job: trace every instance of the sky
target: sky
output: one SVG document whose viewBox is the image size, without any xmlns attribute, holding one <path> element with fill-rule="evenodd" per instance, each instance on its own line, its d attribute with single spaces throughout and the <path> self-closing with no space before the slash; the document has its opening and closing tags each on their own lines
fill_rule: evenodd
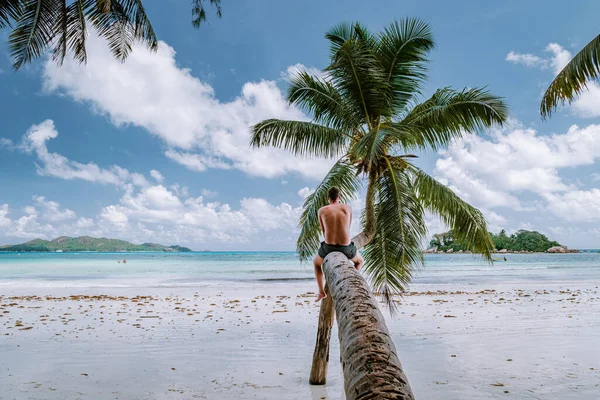
<svg viewBox="0 0 600 400">
<path fill-rule="evenodd" d="M 543 91 L 567 61 L 600 32 L 600 2 L 581 0 L 566 7 L 559 1 L 368 1 L 327 1 L 223 0 L 222 20 L 208 10 L 208 23 L 198 29 L 192 28 L 189 1 L 144 1 L 161 44 L 155 54 L 138 44 L 123 65 L 112 58 L 104 42 L 90 32 L 87 66 L 68 60 L 60 67 L 46 57 L 15 72 L 10 65 L 6 30 L 0 32 L 0 244 L 14 244 L 37 238 L 89 235 L 124 239 L 137 243 L 148 242 L 189 246 L 195 250 L 294 250 L 302 201 L 326 173 L 333 160 L 300 158 L 278 149 L 250 149 L 249 127 L 266 118 L 310 120 L 310 115 L 286 103 L 285 94 L 290 74 L 302 68 L 315 72 L 328 65 L 329 49 L 323 33 L 341 21 L 359 21 L 378 32 L 395 19 L 418 16 L 431 24 L 437 47 L 430 53 L 429 76 L 422 98 L 427 99 L 437 88 L 487 87 L 491 93 L 503 97 L 510 108 L 510 123 L 479 135 L 469 134 L 442 151 L 419 154 L 418 165 L 484 213 L 491 231 L 537 230 L 572 248 L 600 248 L 600 84 L 590 83 L 589 91 L 545 121 L 540 118 L 539 105 Z M 429 216 L 430 234 L 446 230 L 435 217 Z M 351 204 L 360 210 L 360 197 Z"/>
</svg>

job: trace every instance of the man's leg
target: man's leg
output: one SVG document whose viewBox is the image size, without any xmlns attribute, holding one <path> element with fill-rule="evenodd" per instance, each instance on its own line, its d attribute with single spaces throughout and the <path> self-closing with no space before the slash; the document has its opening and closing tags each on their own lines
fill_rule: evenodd
<svg viewBox="0 0 600 400">
<path fill-rule="evenodd" d="M 364 260 L 360 253 L 358 252 L 357 252 L 355 257 L 350 260 L 353 262 L 356 269 L 356 270 L 360 271 L 361 268 L 364 262 Z"/>
<path fill-rule="evenodd" d="M 319 292 L 319 293 L 315 302 L 319 301 L 327 296 L 324 290 L 323 279 L 323 274 L 322 269 L 321 267 L 324 260 L 323 258 L 318 255 L 317 255 L 314 260 L 314 264 L 315 276 L 317 281 Z"/>
</svg>

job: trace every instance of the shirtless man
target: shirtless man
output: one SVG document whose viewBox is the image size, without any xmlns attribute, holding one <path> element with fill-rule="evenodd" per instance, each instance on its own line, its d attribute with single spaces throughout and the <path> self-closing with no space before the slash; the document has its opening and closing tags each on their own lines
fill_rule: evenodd
<svg viewBox="0 0 600 400">
<path fill-rule="evenodd" d="M 343 253 L 349 259 L 353 262 L 356 269 L 359 270 L 363 263 L 363 259 L 350 237 L 350 228 L 352 217 L 352 211 L 350 206 L 346 204 L 341 204 L 339 196 L 340 191 L 337 187 L 333 187 L 329 190 L 328 197 L 329 205 L 323 207 L 318 210 L 318 215 L 324 237 L 314 261 L 315 274 L 319 290 L 316 302 L 326 297 L 323 284 L 323 273 L 321 267 L 325 257 L 330 253 L 336 251 Z"/>
</svg>

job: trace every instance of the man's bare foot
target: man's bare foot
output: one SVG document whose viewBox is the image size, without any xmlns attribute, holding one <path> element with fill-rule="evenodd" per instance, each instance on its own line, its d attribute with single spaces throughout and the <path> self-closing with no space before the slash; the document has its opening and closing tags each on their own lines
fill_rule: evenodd
<svg viewBox="0 0 600 400">
<path fill-rule="evenodd" d="M 320 292 L 317 297 L 315 301 L 316 302 L 318 302 L 324 298 L 328 297 L 327 296 L 324 292 Z"/>
</svg>

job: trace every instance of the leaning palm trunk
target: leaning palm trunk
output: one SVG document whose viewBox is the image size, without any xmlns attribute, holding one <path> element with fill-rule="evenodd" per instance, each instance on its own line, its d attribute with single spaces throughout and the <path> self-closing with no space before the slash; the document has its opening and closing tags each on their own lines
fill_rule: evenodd
<svg viewBox="0 0 600 400">
<path fill-rule="evenodd" d="M 341 360 L 343 369 L 346 400 L 373 399 L 414 399 L 409 383 L 404 373 L 394 345 L 377 302 L 366 281 L 343 254 L 335 251 L 326 257 L 322 267 L 329 289 L 330 296 L 335 308 L 338 324 Z"/>
</svg>

